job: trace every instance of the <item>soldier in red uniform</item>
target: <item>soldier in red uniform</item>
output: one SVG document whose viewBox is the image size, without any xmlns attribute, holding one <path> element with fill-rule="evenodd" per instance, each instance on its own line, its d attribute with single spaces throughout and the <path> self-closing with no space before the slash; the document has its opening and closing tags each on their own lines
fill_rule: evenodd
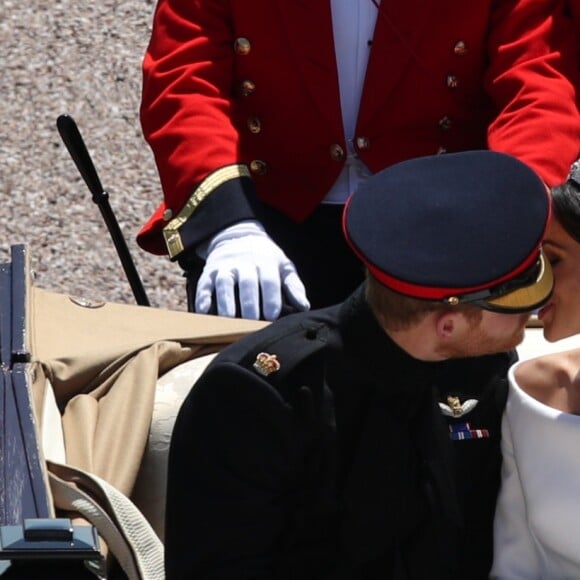
<svg viewBox="0 0 580 580">
<path fill-rule="evenodd" d="M 217 0 L 158 0 L 151 40 L 144 61 L 144 82 L 141 115 L 144 134 L 155 155 L 165 199 L 137 237 L 145 250 L 177 260 L 188 278 L 189 308 L 206 313 L 215 303 L 221 315 L 276 319 L 286 299 L 293 308 L 319 307 L 342 300 L 363 278 L 363 271 L 346 246 L 339 222 L 344 201 L 365 177 L 402 160 L 431 154 L 486 148 L 512 154 L 535 169 L 549 186 L 563 181 L 580 148 L 580 118 L 576 103 L 577 42 L 572 23 L 564 14 L 563 0 L 483 0 L 476 2 L 417 0 L 393 1 Z"/>
</svg>

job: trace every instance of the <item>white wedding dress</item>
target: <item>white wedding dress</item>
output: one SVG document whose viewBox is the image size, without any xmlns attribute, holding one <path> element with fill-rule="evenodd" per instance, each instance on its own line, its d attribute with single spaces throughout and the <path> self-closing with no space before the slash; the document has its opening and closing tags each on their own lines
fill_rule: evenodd
<svg viewBox="0 0 580 580">
<path fill-rule="evenodd" d="M 524 392 L 516 383 L 514 374 L 517 364 L 509 372 L 510 388 L 502 425 L 502 451 L 503 455 L 502 484 L 496 512 L 494 536 L 494 562 L 491 578 L 504 580 L 529 579 L 564 580 L 580 579 L 580 416 L 562 412 L 541 403 Z"/>
</svg>

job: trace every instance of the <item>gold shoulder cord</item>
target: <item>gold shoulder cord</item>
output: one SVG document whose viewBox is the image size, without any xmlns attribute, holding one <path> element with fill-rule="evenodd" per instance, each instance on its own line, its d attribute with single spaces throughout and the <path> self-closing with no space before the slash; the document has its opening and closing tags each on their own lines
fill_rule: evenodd
<svg viewBox="0 0 580 580">
<path fill-rule="evenodd" d="M 168 223 L 163 229 L 163 234 L 170 258 L 173 258 L 183 251 L 184 247 L 179 230 L 189 218 L 204 199 L 210 195 L 213 191 L 226 182 L 232 179 L 251 176 L 249 170 L 245 165 L 238 164 L 223 167 L 210 174 L 195 190 L 177 216 Z"/>
</svg>

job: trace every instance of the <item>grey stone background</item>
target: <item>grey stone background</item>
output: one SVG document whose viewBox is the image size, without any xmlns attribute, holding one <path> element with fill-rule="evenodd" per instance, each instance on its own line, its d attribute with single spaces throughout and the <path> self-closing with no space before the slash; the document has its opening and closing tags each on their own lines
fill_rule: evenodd
<svg viewBox="0 0 580 580">
<path fill-rule="evenodd" d="M 148 42 L 155 3 L 151 0 L 30 0 L 0 0 L 0 261 L 9 260 L 11 244 L 27 244 L 36 286 L 91 299 L 125 303 L 136 303 L 99 210 L 57 132 L 56 118 L 66 112 L 76 120 L 118 220 L 152 305 L 177 310 L 186 310 L 184 283 L 179 268 L 166 258 L 147 254 L 136 246 L 135 235 L 161 198 L 158 176 L 151 152 L 142 137 L 138 115 L 141 86 L 141 62 Z"/>
</svg>

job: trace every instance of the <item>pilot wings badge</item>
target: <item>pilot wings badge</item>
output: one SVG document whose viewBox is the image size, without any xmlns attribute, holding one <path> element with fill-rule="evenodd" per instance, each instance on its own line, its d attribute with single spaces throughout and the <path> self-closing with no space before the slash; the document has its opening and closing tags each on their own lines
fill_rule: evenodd
<svg viewBox="0 0 580 580">
<path fill-rule="evenodd" d="M 478 401 L 474 399 L 469 399 L 461 403 L 459 397 L 451 396 L 447 396 L 447 404 L 440 402 L 439 403 L 442 413 L 446 416 L 457 418 L 466 414 L 473 410 L 478 403 Z"/>
</svg>

